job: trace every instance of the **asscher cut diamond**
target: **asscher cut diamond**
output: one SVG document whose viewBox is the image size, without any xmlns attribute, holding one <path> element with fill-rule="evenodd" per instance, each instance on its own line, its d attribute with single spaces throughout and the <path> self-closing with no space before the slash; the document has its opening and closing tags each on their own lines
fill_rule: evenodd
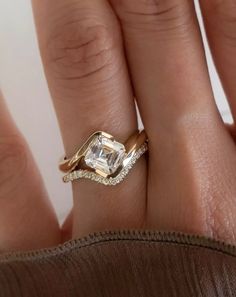
<svg viewBox="0 0 236 297">
<path fill-rule="evenodd" d="M 93 169 L 98 170 L 108 175 L 115 173 L 118 168 L 122 163 L 125 157 L 126 153 L 124 145 L 111 139 L 110 139 L 103 135 L 98 135 L 92 142 L 89 147 L 85 156 L 85 161 L 86 165 Z"/>
</svg>

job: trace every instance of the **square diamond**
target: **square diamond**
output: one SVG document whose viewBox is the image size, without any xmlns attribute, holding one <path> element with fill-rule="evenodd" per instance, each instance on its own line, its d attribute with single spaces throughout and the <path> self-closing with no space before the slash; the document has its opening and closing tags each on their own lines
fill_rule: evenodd
<svg viewBox="0 0 236 297">
<path fill-rule="evenodd" d="M 125 149 L 124 145 L 111 139 L 110 139 L 103 135 L 98 135 L 90 145 L 87 152 L 85 156 L 85 162 L 89 167 L 102 172 L 108 175 L 115 173 L 115 172 L 122 163 L 125 156 Z"/>
</svg>

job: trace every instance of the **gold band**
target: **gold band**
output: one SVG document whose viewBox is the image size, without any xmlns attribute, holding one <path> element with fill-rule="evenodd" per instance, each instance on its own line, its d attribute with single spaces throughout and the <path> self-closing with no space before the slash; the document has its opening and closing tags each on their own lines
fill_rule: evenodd
<svg viewBox="0 0 236 297">
<path fill-rule="evenodd" d="M 138 131 L 127 140 L 124 145 L 116 141 L 113 136 L 107 133 L 100 131 L 93 133 L 77 152 L 72 157 L 68 159 L 65 157 L 59 164 L 59 169 L 66 174 L 63 178 L 63 182 L 67 182 L 82 178 L 86 178 L 105 185 L 114 185 L 120 183 L 125 177 L 136 162 L 148 149 L 148 141 L 144 129 L 142 132 Z"/>
</svg>

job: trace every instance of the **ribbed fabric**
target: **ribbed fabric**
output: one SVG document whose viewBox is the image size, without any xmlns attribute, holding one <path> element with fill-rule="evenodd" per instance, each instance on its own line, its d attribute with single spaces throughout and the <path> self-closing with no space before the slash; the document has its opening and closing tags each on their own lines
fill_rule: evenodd
<svg viewBox="0 0 236 297">
<path fill-rule="evenodd" d="M 53 249 L 21 254 L 0 255 L 0 297 L 10 297 L 14 296 L 21 297 L 71 297 L 75 296 L 88 297 L 92 296 L 101 297 L 123 297 L 182 296 L 186 297 L 205 296 L 209 297 L 214 296 L 236 296 L 236 247 L 217 242 L 205 238 L 173 233 L 120 231 L 114 232 L 101 233 L 79 240 L 72 241 Z"/>
</svg>

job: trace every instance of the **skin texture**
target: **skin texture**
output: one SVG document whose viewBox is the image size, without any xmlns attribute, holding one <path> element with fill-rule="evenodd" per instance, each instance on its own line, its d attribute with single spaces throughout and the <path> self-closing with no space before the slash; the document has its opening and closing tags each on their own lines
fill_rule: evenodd
<svg viewBox="0 0 236 297">
<path fill-rule="evenodd" d="M 149 140 L 149 155 L 138 162 L 126 180 L 118 186 L 110 188 L 87 181 L 73 182 L 74 206 L 61 231 L 58 225 L 39 174 L 25 142 L 13 123 L 1 98 L 0 105 L 0 250 L 8 250 L 36 248 L 55 245 L 64 240 L 83 236 L 95 231 L 142 228 L 179 231 L 209 236 L 235 244 L 236 216 L 236 154 L 235 141 L 222 121 L 216 106 L 211 86 L 200 32 L 193 2 L 189 0 L 32 0 L 43 65 L 62 133 L 66 155 L 71 156 L 90 134 L 97 130 L 104 130 L 123 143 L 137 128 L 137 118 L 134 98 L 136 98 Z M 236 2 L 232 0 L 208 0 L 201 3 L 207 33 L 214 58 L 234 116 L 236 111 L 235 103 L 236 93 L 235 84 L 232 78 L 236 76 L 236 40 L 235 36 Z M 15 172 L 15 158 L 22 173 L 20 178 Z M 32 201 L 32 192 L 38 206 L 37 214 Z M 7 178 L 4 168 L 9 168 Z M 20 226 L 21 231 L 13 226 Z M 19 232 L 24 232 L 23 238 Z M 34 233 L 38 234 L 36 241 Z"/>
</svg>

